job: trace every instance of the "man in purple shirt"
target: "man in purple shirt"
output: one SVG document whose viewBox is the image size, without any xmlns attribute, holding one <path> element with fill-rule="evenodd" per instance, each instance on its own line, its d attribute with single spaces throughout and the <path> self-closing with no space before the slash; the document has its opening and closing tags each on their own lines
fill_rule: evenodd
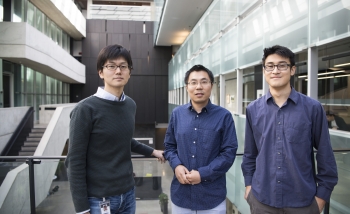
<svg viewBox="0 0 350 214">
<path fill-rule="evenodd" d="M 246 112 L 246 121 L 245 144 L 242 168 L 246 187 L 245 198 L 250 206 L 251 213 L 284 213 L 299 214 L 320 213 L 323 209 L 326 202 L 330 200 L 330 196 L 337 181 L 337 168 L 330 141 L 326 116 L 322 106 L 319 102 L 296 91 L 290 84 L 290 79 L 296 72 L 294 53 L 287 48 L 277 45 L 270 48 L 264 48 L 263 60 L 264 75 L 269 87 L 268 93 L 248 105 Z M 317 150 L 316 158 L 317 162 L 317 175 L 315 169 L 313 149 Z"/>
<path fill-rule="evenodd" d="M 237 141 L 234 123 L 231 113 L 227 110 L 219 106 L 212 104 L 209 99 L 213 85 L 214 78 L 212 72 L 208 69 L 201 65 L 194 65 L 185 75 L 185 82 L 187 91 L 191 101 L 187 104 L 178 107 L 173 110 L 168 128 L 166 134 L 164 143 L 165 147 L 164 155 L 174 171 L 174 177 L 171 186 L 172 214 L 191 214 L 195 212 L 198 214 L 206 214 L 210 213 L 221 214 L 226 214 L 226 173 L 232 165 L 235 158 L 237 147 Z"/>
</svg>

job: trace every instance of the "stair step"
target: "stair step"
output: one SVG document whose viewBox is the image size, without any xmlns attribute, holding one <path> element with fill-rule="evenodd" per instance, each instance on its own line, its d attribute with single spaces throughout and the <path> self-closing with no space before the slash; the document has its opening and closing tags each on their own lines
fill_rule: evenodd
<svg viewBox="0 0 350 214">
<path fill-rule="evenodd" d="M 23 146 L 21 150 L 21 152 L 28 152 L 26 151 L 31 152 L 35 152 L 35 151 L 37 147 L 34 146 L 34 147 L 27 146 Z"/>
<path fill-rule="evenodd" d="M 44 133 L 46 129 L 44 128 L 34 128 L 30 131 L 33 133 Z"/>
<path fill-rule="evenodd" d="M 29 133 L 29 137 L 34 138 L 41 138 L 42 137 L 44 133 Z"/>
<path fill-rule="evenodd" d="M 33 156 L 34 155 L 34 151 L 20 151 L 19 154 L 19 156 Z"/>
<path fill-rule="evenodd" d="M 27 137 L 26 141 L 30 142 L 34 142 L 32 141 L 36 142 L 40 142 L 41 138 L 39 137 L 40 138 L 36 137 Z"/>
<path fill-rule="evenodd" d="M 48 125 L 49 124 L 34 124 L 34 128 L 39 128 L 46 129 Z"/>
<path fill-rule="evenodd" d="M 31 142 L 25 141 L 23 146 L 33 147 L 33 146 L 37 147 L 39 143 L 40 142 Z"/>
</svg>

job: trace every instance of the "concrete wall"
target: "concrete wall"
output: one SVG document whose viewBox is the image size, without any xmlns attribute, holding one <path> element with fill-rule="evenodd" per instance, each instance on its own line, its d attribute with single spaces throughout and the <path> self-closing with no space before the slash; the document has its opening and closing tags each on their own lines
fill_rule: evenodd
<svg viewBox="0 0 350 214">
<path fill-rule="evenodd" d="M 77 40 L 78 40 L 86 36 L 86 20 L 73 1 L 51 0 L 30 0 L 33 4 L 43 12 L 47 16 L 72 37 Z"/>
<path fill-rule="evenodd" d="M 30 107 L 15 107 L 13 108 L 0 108 L 0 116 L 1 120 L 0 125 L 0 152 L 3 152 L 2 151 L 14 132 L 24 116 Z"/>
<path fill-rule="evenodd" d="M 23 22 L 19 23 L 4 22 L 0 22 L 0 58 L 8 60 L 16 63 L 20 63 L 44 74 L 64 82 L 71 83 L 85 83 L 85 65 L 79 62 L 67 52 L 44 34 L 28 24 Z"/>
<path fill-rule="evenodd" d="M 10 171 L 0 187 L 0 213 L 13 214 L 26 214 L 30 213 L 30 205 L 28 176 L 28 165 L 22 163 L 22 165 Z M 76 104 L 68 104 L 64 107 L 57 107 L 36 150 L 34 156 L 59 156 L 61 155 L 69 135 L 69 124 L 70 120 L 69 115 Z M 58 160 L 42 160 L 41 164 L 35 165 L 35 190 L 36 206 L 38 206 L 47 196 L 55 172 L 58 164 Z"/>
</svg>

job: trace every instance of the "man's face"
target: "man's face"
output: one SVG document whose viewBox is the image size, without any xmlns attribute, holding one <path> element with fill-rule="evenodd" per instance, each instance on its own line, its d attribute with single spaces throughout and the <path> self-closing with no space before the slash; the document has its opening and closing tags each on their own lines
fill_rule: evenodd
<svg viewBox="0 0 350 214">
<path fill-rule="evenodd" d="M 330 122 L 334 120 L 334 117 L 331 115 L 326 115 L 328 123 L 329 122 Z"/>
<path fill-rule="evenodd" d="M 209 77 L 208 73 L 204 71 L 194 71 L 190 73 L 186 87 L 187 91 L 192 102 L 192 104 L 206 104 L 208 101 L 211 94 L 212 84 Z"/>
<path fill-rule="evenodd" d="M 130 70 L 127 62 L 123 57 L 119 57 L 119 58 L 112 60 L 107 60 L 104 66 L 106 66 L 99 70 L 99 76 L 104 79 L 105 88 L 119 88 L 124 87 L 127 83 L 130 77 Z M 116 66 L 126 66 L 126 69 L 123 70 L 122 67 L 114 67 Z M 117 70 L 112 70 L 115 69 Z"/>
<path fill-rule="evenodd" d="M 295 66 L 291 67 L 290 64 L 290 60 L 287 58 L 285 58 L 276 54 L 272 54 L 267 57 L 265 61 L 264 75 L 267 82 L 271 88 L 279 89 L 283 89 L 287 87 L 290 87 L 290 79 L 295 73 Z M 274 66 L 272 71 L 265 70 L 269 67 L 271 67 Z M 274 65 L 279 65 L 278 67 Z M 280 67 L 280 69 L 277 68 Z"/>
</svg>

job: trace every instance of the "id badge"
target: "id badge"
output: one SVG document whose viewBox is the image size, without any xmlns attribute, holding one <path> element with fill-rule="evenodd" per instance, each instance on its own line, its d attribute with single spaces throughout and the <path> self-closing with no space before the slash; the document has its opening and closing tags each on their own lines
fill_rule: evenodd
<svg viewBox="0 0 350 214">
<path fill-rule="evenodd" d="M 101 214 L 111 214 L 110 207 L 110 201 L 108 200 L 104 200 L 106 201 L 99 202 L 100 207 L 101 211 Z"/>
</svg>

